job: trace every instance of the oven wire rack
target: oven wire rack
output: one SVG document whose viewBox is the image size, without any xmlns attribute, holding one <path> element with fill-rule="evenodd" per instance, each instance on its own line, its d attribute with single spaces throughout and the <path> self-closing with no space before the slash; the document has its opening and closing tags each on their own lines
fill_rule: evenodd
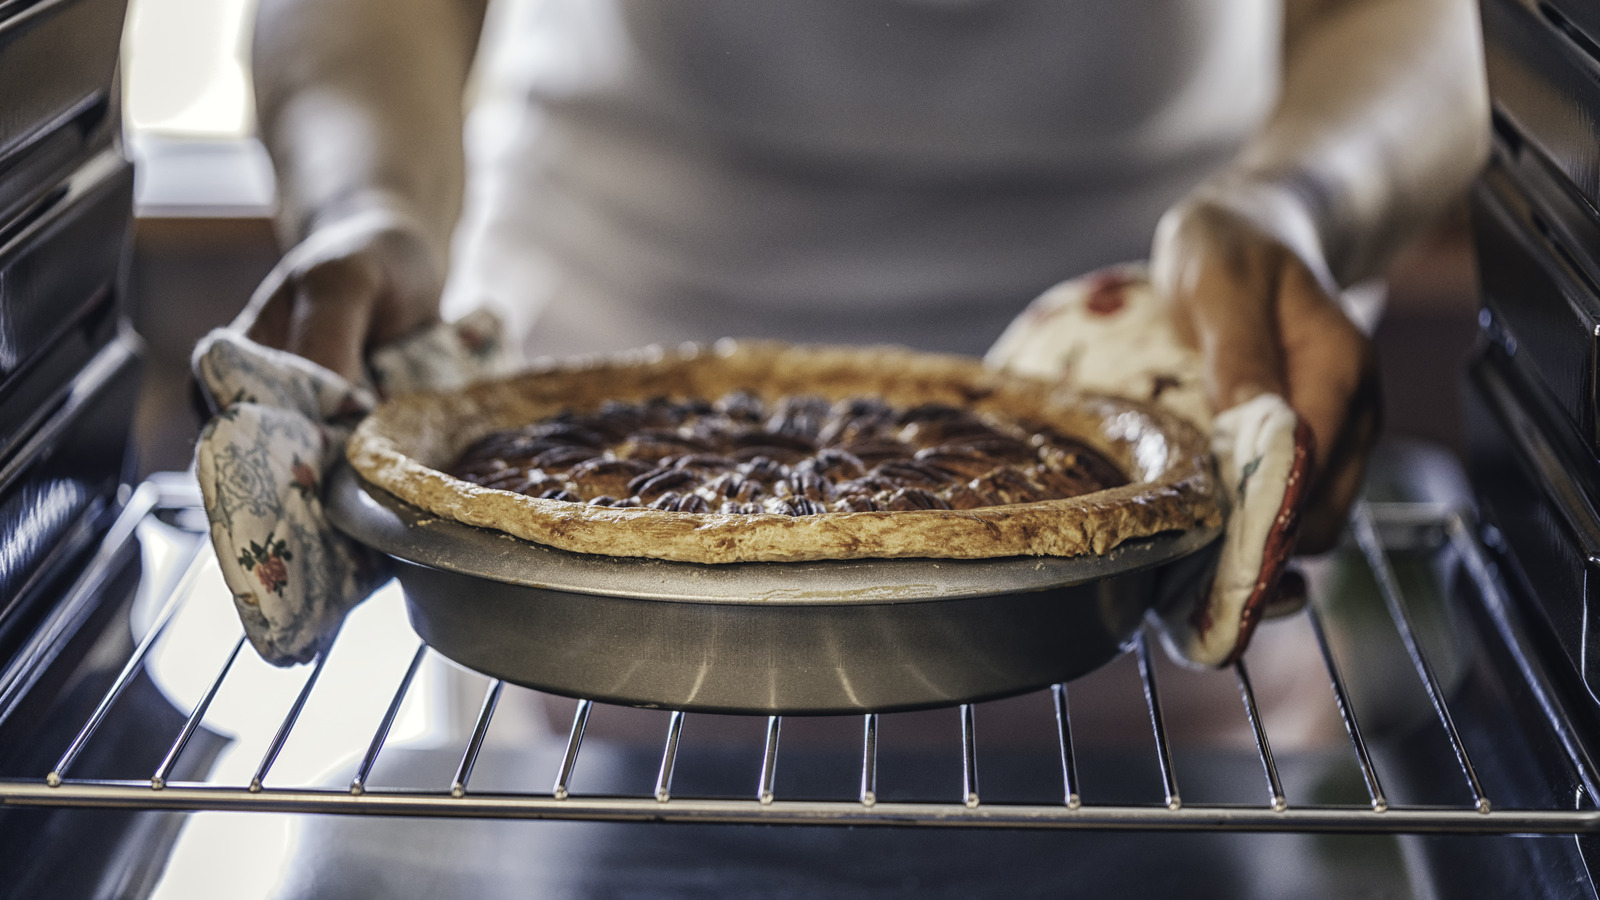
<svg viewBox="0 0 1600 900">
<path fill-rule="evenodd" d="M 367 783 L 429 647 L 418 645 L 347 788 L 277 788 L 264 784 L 316 686 L 327 656 L 316 659 L 246 786 L 171 781 L 175 766 L 245 646 L 241 636 L 148 780 L 73 778 L 75 763 L 191 595 L 210 548 L 203 543 L 112 685 L 45 779 L 0 778 L 0 806 L 232 811 L 695 823 L 1184 831 L 1199 830 L 1383 833 L 1584 834 L 1600 833 L 1600 811 L 1589 809 L 1506 809 L 1493 806 L 1454 721 L 1444 688 L 1423 648 L 1382 536 L 1432 529 L 1454 548 L 1563 754 L 1574 783 L 1589 797 L 1600 797 L 1594 762 L 1571 724 L 1571 716 L 1540 667 L 1475 534 L 1469 512 L 1442 504 L 1369 502 L 1356 507 L 1350 529 L 1451 749 L 1472 802 L 1462 806 L 1396 806 L 1387 797 L 1314 599 L 1305 611 L 1369 801 L 1366 805 L 1292 805 L 1287 802 L 1246 664 L 1231 667 L 1261 766 L 1262 804 L 1185 804 L 1180 791 L 1148 644 L 1142 634 L 1133 644 L 1158 762 L 1164 805 L 1085 804 L 1074 754 L 1068 684 L 1051 687 L 1060 760 L 1060 802 L 1052 804 L 985 803 L 980 792 L 976 728 L 971 705 L 960 707 L 962 767 L 959 802 L 888 802 L 877 799 L 879 715 L 863 715 L 859 795 L 856 800 L 787 800 L 774 793 L 783 717 L 769 716 L 755 790 L 743 799 L 684 797 L 671 793 L 685 713 L 671 711 L 652 796 L 588 796 L 569 790 L 594 703 L 579 701 L 552 786 L 545 793 L 480 793 L 470 790 L 471 777 L 505 685 L 491 679 L 454 774 L 435 790 L 374 789 Z M 148 483 L 134 492 L 101 551 L 79 582 L 91 584 L 111 566 L 117 539 L 126 542 L 137 522 L 163 504 L 163 489 Z M 69 596 L 66 608 L 85 603 L 85 597 Z"/>
</svg>

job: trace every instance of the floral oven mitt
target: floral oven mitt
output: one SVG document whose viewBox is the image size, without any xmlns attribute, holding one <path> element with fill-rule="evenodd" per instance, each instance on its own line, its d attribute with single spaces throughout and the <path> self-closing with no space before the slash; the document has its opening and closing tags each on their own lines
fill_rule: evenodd
<svg viewBox="0 0 1600 900">
<path fill-rule="evenodd" d="M 302 358 L 252 342 L 238 329 L 217 329 L 200 341 L 192 360 L 193 371 L 215 415 L 200 435 L 196 453 L 197 474 L 219 564 L 249 638 L 264 659 L 280 666 L 309 660 L 328 643 L 349 609 L 366 597 L 387 575 L 382 556 L 338 533 L 327 524 L 320 499 L 322 477 L 337 462 L 353 426 L 375 406 L 377 393 Z M 384 393 L 426 388 L 449 388 L 508 370 L 512 359 L 501 337 L 500 322 L 487 312 L 476 312 L 454 323 L 441 324 L 375 353 L 370 361 L 374 383 Z"/>
<path fill-rule="evenodd" d="M 1203 392 L 1200 354 L 1182 343 L 1140 264 L 1108 268 L 1059 285 L 1040 297 L 1016 319 L 986 355 L 987 364 L 1017 373 L 1066 381 L 1085 390 L 1154 402 L 1208 432 L 1230 509 L 1213 583 L 1192 605 L 1163 613 L 1163 639 L 1173 654 L 1199 665 L 1226 665 L 1242 654 L 1262 614 L 1293 611 L 1301 599 L 1276 604 L 1275 590 L 1293 549 L 1299 511 L 1309 482 L 1311 432 L 1281 397 L 1269 394 L 1213 415 Z"/>
</svg>

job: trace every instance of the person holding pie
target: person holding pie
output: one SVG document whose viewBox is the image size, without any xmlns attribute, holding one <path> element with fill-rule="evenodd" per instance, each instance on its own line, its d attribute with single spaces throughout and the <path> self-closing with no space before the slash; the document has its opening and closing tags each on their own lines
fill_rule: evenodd
<svg viewBox="0 0 1600 900">
<path fill-rule="evenodd" d="M 1488 106 L 1475 6 L 1467 0 L 1080 0 L 809 0 L 797 3 L 738 0 L 261 0 L 253 62 L 260 132 L 278 173 L 280 238 L 290 250 L 245 311 L 248 336 L 362 384 L 373 354 L 432 323 L 487 305 L 529 353 L 563 355 L 736 336 L 827 343 L 883 343 L 972 354 L 1028 345 L 1030 301 L 1075 275 L 1104 269 L 1097 284 L 1136 285 L 1159 309 L 1160 329 L 1193 364 L 1187 388 L 1207 418 L 1269 395 L 1282 398 L 1313 463 L 1297 498 L 1300 552 L 1332 546 L 1358 491 L 1379 419 L 1374 353 L 1341 301 L 1343 290 L 1381 274 L 1392 254 L 1457 196 L 1488 155 Z M 1184 380 L 1156 373 L 1149 399 Z M 1148 268 L 1106 268 L 1148 257 Z"/>
</svg>

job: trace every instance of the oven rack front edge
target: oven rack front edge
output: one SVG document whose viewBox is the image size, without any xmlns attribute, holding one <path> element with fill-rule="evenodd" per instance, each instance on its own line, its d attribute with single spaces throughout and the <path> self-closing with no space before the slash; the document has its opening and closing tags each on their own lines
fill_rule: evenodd
<svg viewBox="0 0 1600 900">
<path fill-rule="evenodd" d="M 881 802 L 876 798 L 878 714 L 863 715 L 859 796 L 854 800 L 790 800 L 773 793 L 783 717 L 769 716 L 757 785 L 746 799 L 674 797 L 671 787 L 685 713 L 671 712 L 653 796 L 588 796 L 568 791 L 593 702 L 579 701 L 553 785 L 547 793 L 480 793 L 469 790 L 470 778 L 505 684 L 492 679 L 453 777 L 437 790 L 371 788 L 366 784 L 428 648 L 419 644 L 395 691 L 348 788 L 280 788 L 263 785 L 318 680 L 327 653 L 315 660 L 248 785 L 172 782 L 170 776 L 245 644 L 242 635 L 148 780 L 72 778 L 71 768 L 179 611 L 192 595 L 210 547 L 204 540 L 114 682 L 45 779 L 0 777 L 0 806 L 189 811 L 237 811 L 437 817 L 741 824 L 1182 831 L 1314 832 L 1417 834 L 1600 834 L 1600 809 L 1506 809 L 1493 806 L 1456 726 L 1445 692 L 1415 631 L 1408 603 L 1391 564 L 1389 535 L 1433 529 L 1457 552 L 1480 600 L 1561 749 L 1572 779 L 1588 797 L 1600 797 L 1594 761 L 1574 728 L 1572 716 L 1542 669 L 1474 530 L 1470 512 L 1449 505 L 1426 503 L 1361 503 L 1352 514 L 1351 536 L 1371 574 L 1449 745 L 1472 804 L 1456 806 L 1391 805 L 1383 787 L 1313 597 L 1306 613 L 1369 800 L 1366 806 L 1287 803 L 1244 661 L 1232 667 L 1261 768 L 1262 804 L 1185 804 L 1179 791 L 1148 642 L 1142 635 L 1133 642 L 1160 773 L 1164 806 L 1083 803 L 1073 748 L 1068 684 L 1052 687 L 1061 764 L 1059 804 L 984 803 L 979 789 L 976 729 L 971 706 L 961 706 L 962 769 L 959 802 Z M 61 615 L 78 614 L 130 544 L 137 523 L 190 493 L 156 481 L 135 490 L 102 546 L 60 608 Z"/>
</svg>

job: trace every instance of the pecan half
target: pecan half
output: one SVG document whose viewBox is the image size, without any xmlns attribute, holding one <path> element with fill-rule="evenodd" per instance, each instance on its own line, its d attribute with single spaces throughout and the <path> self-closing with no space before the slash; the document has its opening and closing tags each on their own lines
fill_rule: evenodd
<svg viewBox="0 0 1600 900">
<path fill-rule="evenodd" d="M 567 479 L 578 486 L 579 492 L 591 497 L 602 495 L 626 496 L 631 493 L 629 486 L 631 480 L 653 469 L 649 463 L 639 460 L 595 458 L 575 465 L 566 473 Z"/>
<path fill-rule="evenodd" d="M 946 501 L 951 509 L 960 510 L 974 509 L 994 505 L 997 498 L 979 492 L 964 484 L 958 484 L 945 489 L 942 493 Z"/>
<path fill-rule="evenodd" d="M 701 453 L 682 456 L 673 461 L 672 465 L 675 469 L 698 471 L 705 473 L 722 472 L 732 469 L 736 466 L 737 461 L 729 457 L 713 454 L 707 454 Z"/>
<path fill-rule="evenodd" d="M 755 456 L 739 465 L 737 471 L 748 478 L 767 483 L 773 483 L 779 479 L 787 477 L 789 473 L 789 467 L 771 457 L 761 456 Z"/>
<path fill-rule="evenodd" d="M 895 440 L 873 440 L 842 444 L 841 448 L 859 459 L 863 465 L 869 468 L 890 460 L 908 458 L 915 452 L 915 448 Z"/>
<path fill-rule="evenodd" d="M 964 481 L 984 476 L 1000 465 L 1001 461 L 980 450 L 957 444 L 926 448 L 917 452 L 913 459 L 917 462 L 934 468 Z"/>
<path fill-rule="evenodd" d="M 565 471 L 579 463 L 586 462 L 595 457 L 597 452 L 594 448 L 570 445 L 551 448 L 528 460 L 531 466 L 547 472 L 558 472 Z"/>
<path fill-rule="evenodd" d="M 982 478 L 976 479 L 969 483 L 969 487 L 978 493 L 992 495 L 998 498 L 1001 503 L 1007 504 L 1032 502 L 1047 498 L 1048 492 L 1017 471 L 1009 468 L 1001 468 Z"/>
<path fill-rule="evenodd" d="M 1001 435 L 997 435 L 988 438 L 965 440 L 960 442 L 966 447 L 1001 461 L 1014 464 L 1034 462 L 1037 458 L 1037 452 L 1033 446 L 1022 440 Z"/>
<path fill-rule="evenodd" d="M 753 394 L 743 391 L 734 391 L 723 396 L 712 405 L 714 411 L 735 422 L 754 423 L 763 420 L 767 414 L 765 406 L 761 400 Z"/>
<path fill-rule="evenodd" d="M 946 473 L 928 464 L 909 460 L 885 462 L 874 469 L 872 474 L 878 478 L 887 480 L 901 487 L 938 487 L 948 483 L 949 478 Z"/>
<path fill-rule="evenodd" d="M 772 445 L 758 445 L 739 448 L 731 451 L 730 456 L 737 460 L 751 460 L 759 458 L 764 458 L 787 463 L 797 463 L 804 459 L 810 453 L 809 449 L 802 450 Z"/>
<path fill-rule="evenodd" d="M 936 509 L 950 509 L 949 504 L 937 495 L 926 490 L 915 488 L 904 488 L 889 496 L 884 505 L 887 509 L 894 511 Z"/>
<path fill-rule="evenodd" d="M 859 477 L 866 473 L 866 468 L 860 459 L 843 449 L 830 447 L 818 451 L 814 457 L 802 461 L 795 469 L 820 476 L 837 482 Z"/>
<path fill-rule="evenodd" d="M 868 512 L 877 511 L 882 508 L 870 494 L 852 494 L 836 499 L 833 505 L 835 510 L 841 512 Z"/>
<path fill-rule="evenodd" d="M 663 467 L 641 475 L 629 482 L 628 487 L 630 493 L 638 497 L 643 502 L 648 503 L 666 492 L 686 490 L 698 485 L 702 478 L 694 472 Z"/>
</svg>

